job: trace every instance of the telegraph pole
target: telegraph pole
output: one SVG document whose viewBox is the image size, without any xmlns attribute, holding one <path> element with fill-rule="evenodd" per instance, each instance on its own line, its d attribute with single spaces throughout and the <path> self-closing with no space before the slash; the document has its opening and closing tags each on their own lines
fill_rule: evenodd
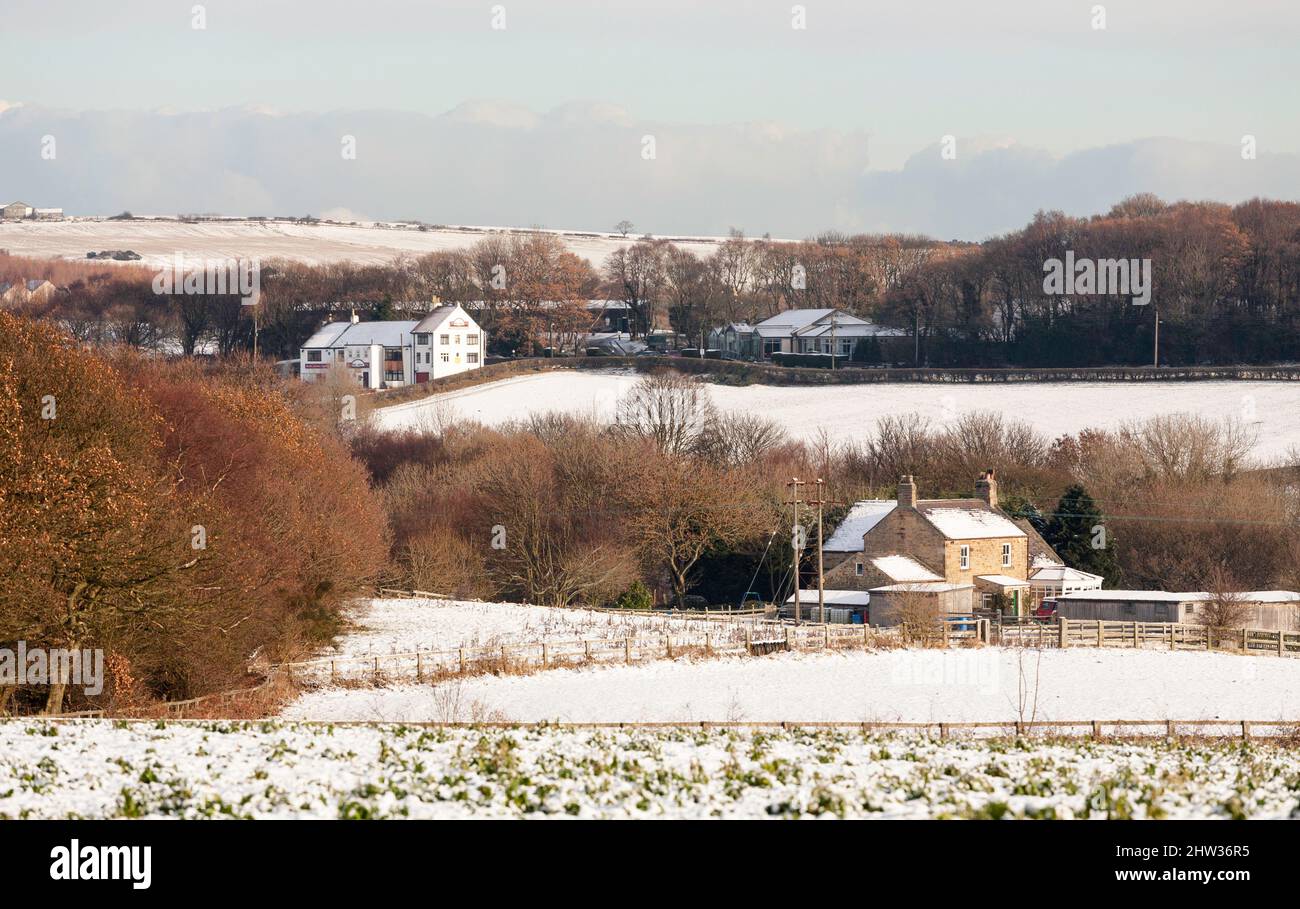
<svg viewBox="0 0 1300 909">
<path fill-rule="evenodd" d="M 817 563 L 819 618 L 820 623 L 826 624 L 826 617 L 824 595 L 823 551 L 823 510 L 825 502 L 824 497 L 824 480 L 820 477 L 815 480 L 817 488 L 817 506 L 818 510 L 817 525 Z"/>
<path fill-rule="evenodd" d="M 836 313 L 832 309 L 831 318 L 831 369 L 832 373 L 836 367 Z M 821 483 L 820 479 L 816 482 Z"/>
<path fill-rule="evenodd" d="M 787 503 L 793 506 L 792 544 L 794 587 L 794 620 L 796 625 L 801 624 L 800 570 L 800 564 L 803 547 L 801 543 L 802 529 L 799 522 L 800 516 L 799 507 L 802 502 L 801 497 L 801 487 L 806 484 L 795 476 L 787 486 L 792 488 L 793 492 L 791 501 Z"/>
<path fill-rule="evenodd" d="M 1158 307 L 1154 310 L 1155 314 L 1154 347 L 1154 351 L 1153 366 L 1158 368 L 1159 364 L 1158 360 L 1159 342 L 1159 329 L 1160 323 Z"/>
</svg>

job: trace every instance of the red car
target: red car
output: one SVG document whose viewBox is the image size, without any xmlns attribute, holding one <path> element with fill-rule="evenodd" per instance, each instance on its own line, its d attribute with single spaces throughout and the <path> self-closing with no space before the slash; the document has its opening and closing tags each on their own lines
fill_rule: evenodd
<svg viewBox="0 0 1300 909">
<path fill-rule="evenodd" d="M 1040 604 L 1034 613 L 1034 617 L 1040 621 L 1050 621 L 1056 617 L 1057 609 L 1057 605 L 1054 600 L 1044 599 Z"/>
</svg>

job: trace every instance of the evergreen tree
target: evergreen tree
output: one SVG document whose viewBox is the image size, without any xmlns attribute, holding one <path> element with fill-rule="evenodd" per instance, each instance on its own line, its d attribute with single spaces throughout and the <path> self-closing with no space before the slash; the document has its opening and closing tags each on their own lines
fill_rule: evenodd
<svg viewBox="0 0 1300 909">
<path fill-rule="evenodd" d="M 1118 567 L 1115 556 L 1114 537 L 1105 523 L 1104 515 L 1083 487 L 1076 484 L 1068 488 L 1060 500 L 1043 533 L 1045 539 L 1069 567 L 1103 576 L 1110 585 L 1118 581 Z"/>
</svg>

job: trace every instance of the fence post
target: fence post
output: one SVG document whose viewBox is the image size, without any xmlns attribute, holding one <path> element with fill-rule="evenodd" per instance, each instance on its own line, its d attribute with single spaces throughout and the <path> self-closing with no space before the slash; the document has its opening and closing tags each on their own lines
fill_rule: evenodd
<svg viewBox="0 0 1300 909">
<path fill-rule="evenodd" d="M 331 683 L 335 682 L 336 676 L 336 664 L 334 660 L 330 660 L 330 669 Z"/>
<path fill-rule="evenodd" d="M 1250 737 L 1249 728 L 1249 723 L 1244 720 L 1241 723 L 1241 729 L 1242 739 L 1248 741 Z"/>
<path fill-rule="evenodd" d="M 942 645 L 944 649 L 947 649 L 949 645 L 949 624 L 945 618 L 941 619 L 942 635 Z"/>
<path fill-rule="evenodd" d="M 1174 725 L 1172 720 L 1166 720 L 1166 729 L 1167 737 L 1171 739 L 1174 737 Z"/>
<path fill-rule="evenodd" d="M 1133 624 L 1133 645 L 1136 650 L 1140 646 L 1139 639 L 1139 624 L 1136 620 Z"/>
<path fill-rule="evenodd" d="M 668 660 L 673 658 L 673 653 L 671 639 L 671 635 L 665 635 L 665 649 Z"/>
<path fill-rule="evenodd" d="M 373 677 L 377 682 L 379 675 L 379 657 L 374 657 L 373 673 Z"/>
<path fill-rule="evenodd" d="M 1283 656 L 1285 653 L 1285 632 L 1280 628 L 1277 633 L 1278 637 L 1277 652 L 1278 656 Z"/>
<path fill-rule="evenodd" d="M 1171 623 L 1168 629 L 1169 649 L 1172 650 L 1176 649 L 1175 642 L 1175 625 Z"/>
<path fill-rule="evenodd" d="M 1068 646 L 1068 630 L 1067 632 L 1068 619 L 1058 615 L 1058 647 L 1065 650 Z"/>
<path fill-rule="evenodd" d="M 1099 648 L 1104 647 L 1104 623 L 1099 619 L 1096 624 L 1096 641 Z"/>
<path fill-rule="evenodd" d="M 546 668 L 548 664 L 548 646 L 546 642 L 542 642 L 541 649 L 541 659 L 543 668 Z"/>
<path fill-rule="evenodd" d="M 631 640 L 630 636 L 625 636 L 624 646 L 625 652 L 625 663 L 631 664 Z"/>
<path fill-rule="evenodd" d="M 418 650 L 416 654 L 417 662 L 417 682 L 422 681 L 422 655 Z"/>
<path fill-rule="evenodd" d="M 823 625 L 823 649 L 829 649 L 830 645 L 829 623 Z"/>
<path fill-rule="evenodd" d="M 1093 719 L 1092 724 L 1092 728 L 1093 738 L 1096 740 L 1100 740 L 1101 736 L 1101 725 L 1099 721 Z"/>
<path fill-rule="evenodd" d="M 745 631 L 745 644 L 747 652 L 752 652 L 752 629 L 750 626 L 746 626 Z"/>
<path fill-rule="evenodd" d="M 1248 630 L 1244 627 L 1241 631 L 1241 649 L 1244 654 L 1248 651 Z"/>
<path fill-rule="evenodd" d="M 1212 650 L 1212 629 L 1208 626 L 1206 626 L 1204 631 L 1205 637 L 1205 649 L 1208 651 Z"/>
<path fill-rule="evenodd" d="M 705 638 L 705 646 L 706 654 L 712 654 L 711 638 L 711 634 L 706 631 Z"/>
<path fill-rule="evenodd" d="M 584 655 L 585 659 L 589 661 L 591 658 L 591 645 L 590 641 L 584 640 Z"/>
<path fill-rule="evenodd" d="M 461 646 L 458 650 L 458 655 L 459 669 L 460 673 L 464 674 L 466 670 L 465 648 Z"/>
</svg>

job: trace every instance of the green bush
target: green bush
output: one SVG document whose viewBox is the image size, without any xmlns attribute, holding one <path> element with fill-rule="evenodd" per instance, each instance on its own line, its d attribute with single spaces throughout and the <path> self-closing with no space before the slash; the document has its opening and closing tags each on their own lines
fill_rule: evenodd
<svg viewBox="0 0 1300 909">
<path fill-rule="evenodd" d="M 616 608 L 649 610 L 653 604 L 653 598 L 647 587 L 640 581 L 634 581 L 616 600 L 615 604 Z"/>
</svg>

